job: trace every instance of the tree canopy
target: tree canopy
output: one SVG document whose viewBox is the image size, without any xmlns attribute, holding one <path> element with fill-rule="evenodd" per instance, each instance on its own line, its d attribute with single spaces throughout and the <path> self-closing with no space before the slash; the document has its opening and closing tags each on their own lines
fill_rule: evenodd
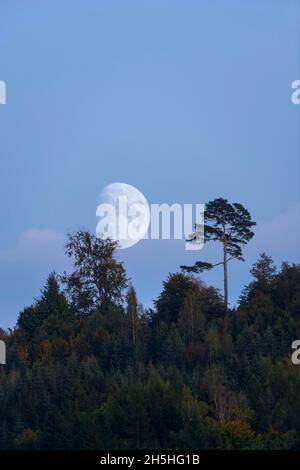
<svg viewBox="0 0 300 470">
<path fill-rule="evenodd" d="M 222 243 L 223 255 L 222 261 L 213 264 L 209 262 L 198 261 L 192 266 L 180 266 L 185 271 L 191 273 L 198 273 L 205 270 L 209 270 L 219 265 L 223 265 L 224 277 L 224 302 L 226 310 L 228 305 L 228 270 L 227 268 L 229 261 L 236 259 L 244 262 L 242 247 L 248 243 L 254 235 L 252 228 L 256 223 L 251 218 L 249 211 L 240 203 L 229 203 L 227 199 L 219 198 L 206 203 L 204 218 L 204 242 L 216 241 Z M 188 239 L 191 243 L 196 237 L 196 233 Z"/>
<path fill-rule="evenodd" d="M 130 285 L 123 303 L 123 289 L 126 277 L 125 268 L 115 259 L 114 244 L 98 242 L 83 231 L 68 240 L 69 254 L 75 257 L 74 270 L 63 283 L 54 272 L 49 276 L 39 298 L 21 312 L 15 329 L 8 332 L 0 329 L 0 338 L 7 344 L 7 364 L 0 367 L 0 449 L 196 449 L 300 449 L 300 369 L 291 362 L 291 344 L 300 334 L 300 266 L 286 263 L 276 269 L 271 258 L 264 253 L 251 270 L 253 278 L 244 290 L 244 295 L 236 309 L 225 309 L 221 295 L 215 288 L 186 273 L 171 273 L 163 283 L 162 290 L 152 309 L 145 310 L 139 303 L 134 287 Z M 66 282 L 75 273 L 88 304 L 78 302 L 79 291 L 66 288 Z M 99 289 L 99 278 L 103 279 L 105 289 Z M 116 287 L 108 283 L 108 279 L 116 281 Z"/>
</svg>

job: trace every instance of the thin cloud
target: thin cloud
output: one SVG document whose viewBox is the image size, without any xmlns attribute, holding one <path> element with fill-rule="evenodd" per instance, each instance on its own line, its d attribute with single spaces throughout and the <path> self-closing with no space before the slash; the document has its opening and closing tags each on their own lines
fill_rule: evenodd
<svg viewBox="0 0 300 470">
<path fill-rule="evenodd" d="M 300 246 L 299 242 L 300 238 L 300 202 L 274 217 L 272 220 L 259 223 L 255 231 L 256 235 L 251 243 L 251 251 L 255 251 L 260 252 L 264 251 L 277 258 L 281 258 L 282 260 L 289 259 L 299 263 L 300 253 Z"/>
<path fill-rule="evenodd" d="M 16 242 L 14 247 L 4 250 L 0 254 L 0 259 L 2 263 L 29 262 L 38 262 L 47 261 L 54 258 L 61 257 L 64 237 L 63 234 L 56 230 L 47 228 L 37 229 L 39 228 L 30 228 L 21 233 Z"/>
</svg>

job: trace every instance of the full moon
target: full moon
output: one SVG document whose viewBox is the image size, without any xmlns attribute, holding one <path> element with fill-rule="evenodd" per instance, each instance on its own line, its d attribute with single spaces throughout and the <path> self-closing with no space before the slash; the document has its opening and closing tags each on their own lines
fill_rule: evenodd
<svg viewBox="0 0 300 470">
<path fill-rule="evenodd" d="M 118 241 L 118 248 L 122 249 L 131 247 L 144 237 L 148 230 L 150 222 L 150 210 L 149 205 L 144 195 L 136 188 L 125 183 L 111 183 L 102 190 L 99 197 L 99 202 L 97 207 L 96 214 L 100 219 L 97 225 L 96 232 L 97 237 L 102 238 L 109 238 Z"/>
</svg>

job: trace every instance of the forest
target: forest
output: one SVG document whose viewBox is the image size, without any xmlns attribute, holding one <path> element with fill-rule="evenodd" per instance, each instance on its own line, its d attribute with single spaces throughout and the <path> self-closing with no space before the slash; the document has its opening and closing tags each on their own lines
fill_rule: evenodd
<svg viewBox="0 0 300 470">
<path fill-rule="evenodd" d="M 168 275 L 162 284 L 161 292 L 150 309 L 143 308 L 121 262 L 116 255 L 117 242 L 98 239 L 86 230 L 67 235 L 66 254 L 72 261 L 73 271 L 59 275 L 52 271 L 37 300 L 20 312 L 15 328 L 7 331 L 0 330 L 0 338 L 7 344 L 7 365 L 0 365 L 0 449 L 180 449 L 268 449 L 300 449 L 300 368 L 291 362 L 291 343 L 300 336 L 300 265 L 285 263 L 276 268 L 271 257 L 263 252 L 251 269 L 252 280 L 242 291 L 237 306 L 233 308 L 224 303 L 224 295 L 217 289 L 204 283 L 199 274 L 182 269 Z"/>
</svg>

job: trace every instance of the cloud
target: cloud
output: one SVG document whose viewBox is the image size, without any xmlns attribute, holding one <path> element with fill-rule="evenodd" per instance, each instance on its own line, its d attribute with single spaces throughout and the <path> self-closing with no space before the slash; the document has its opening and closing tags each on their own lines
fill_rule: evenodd
<svg viewBox="0 0 300 470">
<path fill-rule="evenodd" d="M 0 254 L 0 259 L 2 263 L 9 263 L 20 262 L 33 263 L 49 261 L 59 257 L 61 257 L 64 237 L 59 231 L 47 228 L 40 229 L 34 228 L 30 228 L 19 235 L 14 247 L 4 250 Z"/>
<path fill-rule="evenodd" d="M 20 234 L 11 247 L 0 251 L 0 309 L 3 326 L 13 326 L 16 320 L 17 312 L 23 309 L 23 307 L 32 303 L 32 299 L 39 296 L 40 289 L 45 282 L 50 272 L 54 270 L 59 273 L 65 269 L 65 265 L 66 259 L 64 255 L 64 236 L 59 231 L 49 228 L 29 228 Z"/>
<path fill-rule="evenodd" d="M 256 230 L 255 229 L 256 234 L 251 245 L 251 251 L 254 250 L 258 252 L 264 251 L 281 260 L 291 260 L 296 262 L 300 260 L 300 202 L 289 208 L 269 221 L 258 223 Z"/>
</svg>

